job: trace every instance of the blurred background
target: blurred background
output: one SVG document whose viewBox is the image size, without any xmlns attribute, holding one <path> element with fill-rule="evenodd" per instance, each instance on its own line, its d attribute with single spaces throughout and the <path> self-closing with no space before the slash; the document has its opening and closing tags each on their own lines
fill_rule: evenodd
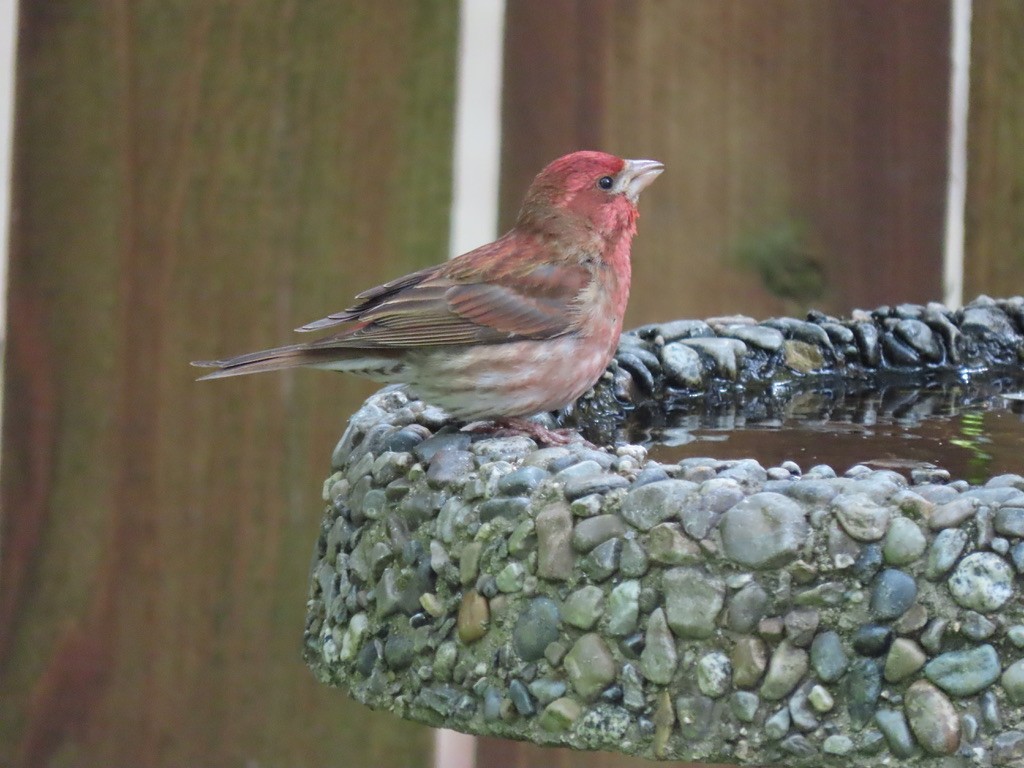
<svg viewBox="0 0 1024 768">
<path fill-rule="evenodd" d="M 738 312 L 760 318 L 815 309 L 845 315 L 856 307 L 1024 291 L 1024 5 L 1016 0 L 395 0 L 25 0 L 4 2 L 5 25 L 17 20 L 0 497 L 0 766 L 431 766 L 435 733 L 368 710 L 313 680 L 300 659 L 308 563 L 321 516 L 321 484 L 347 418 L 374 386 L 349 377 L 295 371 L 198 385 L 187 362 L 288 342 L 293 327 L 344 307 L 355 292 L 484 242 L 510 224 L 530 178 L 553 157 L 582 147 L 662 160 L 668 170 L 643 197 L 628 324 Z M 642 762 L 485 740 L 475 745 L 478 766 L 640 766 Z"/>
</svg>

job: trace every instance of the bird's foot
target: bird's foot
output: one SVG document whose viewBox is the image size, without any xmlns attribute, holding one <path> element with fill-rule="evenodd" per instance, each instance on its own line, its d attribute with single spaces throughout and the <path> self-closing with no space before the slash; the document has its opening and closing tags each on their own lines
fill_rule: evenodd
<svg viewBox="0 0 1024 768">
<path fill-rule="evenodd" d="M 524 435 L 533 439 L 542 446 L 563 446 L 575 442 L 579 442 L 590 447 L 595 447 L 587 441 L 575 429 L 565 428 L 553 430 L 537 422 L 523 418 L 511 418 L 494 421 L 477 421 L 463 426 L 462 431 L 476 433 L 491 434 L 495 436 L 513 436 Z"/>
</svg>

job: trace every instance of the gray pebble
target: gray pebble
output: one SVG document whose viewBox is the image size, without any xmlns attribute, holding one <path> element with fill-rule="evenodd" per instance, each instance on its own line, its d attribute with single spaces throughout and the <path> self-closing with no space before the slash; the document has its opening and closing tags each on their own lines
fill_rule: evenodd
<svg viewBox="0 0 1024 768">
<path fill-rule="evenodd" d="M 698 488 L 697 484 L 689 481 L 671 479 L 653 483 L 630 490 L 622 501 L 620 515 L 632 526 L 642 531 L 649 531 L 655 524 L 678 517 L 689 496 Z"/>
<path fill-rule="evenodd" d="M 1015 704 L 1024 704 L 1024 660 L 1018 660 L 1012 664 L 1003 672 L 1000 682 L 1008 697 Z"/>
<path fill-rule="evenodd" d="M 747 723 L 753 722 L 760 704 L 760 700 L 757 695 L 749 691 L 734 691 L 729 698 L 729 703 L 730 709 L 735 716 L 740 722 Z"/>
<path fill-rule="evenodd" d="M 777 741 L 781 739 L 788 733 L 791 723 L 790 713 L 787 707 L 783 707 L 767 719 L 764 726 L 764 733 L 766 738 L 773 741 Z"/>
<path fill-rule="evenodd" d="M 524 435 L 512 435 L 514 436 L 490 438 L 476 441 L 470 447 L 472 451 L 486 461 L 520 462 L 529 455 L 536 451 L 538 446 L 534 440 Z"/>
<path fill-rule="evenodd" d="M 635 580 L 628 580 L 619 583 L 611 591 L 608 598 L 606 607 L 607 623 L 606 630 L 609 635 L 616 636 L 624 636 L 636 631 L 639 610 L 640 582 Z"/>
<path fill-rule="evenodd" d="M 440 432 L 416 444 L 413 448 L 413 452 L 418 460 L 424 464 L 430 463 L 438 451 L 449 451 L 456 452 L 465 451 L 474 438 L 464 432 Z"/>
<path fill-rule="evenodd" d="M 512 520 L 524 518 L 528 514 L 529 508 L 529 499 L 522 497 L 514 497 L 510 498 L 498 498 L 490 499 L 480 504 L 478 511 L 480 522 L 488 522 L 498 517 L 502 517 Z"/>
<path fill-rule="evenodd" d="M 896 758 L 911 758 L 916 753 L 916 744 L 908 726 L 904 713 L 899 710 L 880 708 L 875 712 L 875 721 L 884 735 L 890 750 Z"/>
<path fill-rule="evenodd" d="M 784 617 L 784 624 L 787 638 L 792 645 L 799 647 L 806 647 L 810 645 L 820 622 L 820 615 L 818 611 L 813 609 L 799 609 L 788 612 Z"/>
<path fill-rule="evenodd" d="M 615 680 L 616 670 L 614 658 L 602 638 L 595 633 L 588 633 L 579 638 L 564 658 L 563 665 L 570 682 L 578 694 L 586 701 L 591 701 L 597 697 L 605 687 Z"/>
<path fill-rule="evenodd" d="M 994 519 L 994 525 L 996 532 L 1002 535 L 1017 538 L 1024 537 L 1024 508 L 1018 507 L 1002 507 L 996 511 Z"/>
<path fill-rule="evenodd" d="M 557 640 L 559 635 L 558 628 L 561 614 L 556 603 L 547 597 L 536 597 L 529 602 L 518 618 L 512 632 L 513 646 L 520 657 L 525 661 L 534 661 L 543 657 L 545 649 L 549 644 Z"/>
<path fill-rule="evenodd" d="M 788 705 L 793 725 L 801 731 L 811 731 L 819 726 L 820 722 L 809 704 L 808 696 L 814 682 L 808 681 L 797 687 L 789 698 Z"/>
<path fill-rule="evenodd" d="M 961 496 L 948 502 L 935 507 L 928 521 L 929 527 L 933 530 L 938 530 L 954 528 L 960 525 L 974 514 L 980 503 L 975 499 Z"/>
<path fill-rule="evenodd" d="M 883 562 L 881 547 L 876 544 L 869 544 L 862 547 L 853 564 L 853 571 L 859 580 L 865 583 L 873 579 L 880 569 Z"/>
<path fill-rule="evenodd" d="M 861 493 L 841 494 L 833 499 L 831 507 L 841 525 L 848 535 L 859 541 L 865 542 L 878 541 L 884 536 L 887 530 L 891 513 L 888 507 L 877 504 L 868 495 Z"/>
<path fill-rule="evenodd" d="M 574 729 L 577 735 L 593 748 L 616 746 L 623 738 L 634 721 L 632 715 L 622 707 L 605 704 L 599 704 L 585 710 Z"/>
<path fill-rule="evenodd" d="M 623 704 L 629 709 L 635 712 L 643 709 L 646 704 L 643 687 L 643 679 L 633 664 L 625 663 L 619 677 L 623 691 Z"/>
<path fill-rule="evenodd" d="M 894 619 L 900 616 L 913 605 L 917 595 L 917 585 L 913 578 L 908 574 L 900 570 L 890 568 L 882 571 L 875 578 L 873 584 L 870 603 L 870 610 L 873 616 L 879 619 Z"/>
<path fill-rule="evenodd" d="M 1006 633 L 1007 638 L 1016 648 L 1024 648 L 1024 625 L 1020 624 L 1016 624 L 1007 628 Z"/>
<path fill-rule="evenodd" d="M 745 356 L 747 350 L 745 344 L 739 340 L 722 338 L 689 338 L 680 342 L 705 354 L 713 363 L 716 375 L 731 381 L 736 380 L 738 373 L 739 359 Z"/>
<path fill-rule="evenodd" d="M 757 493 L 736 504 L 723 515 L 720 526 L 724 551 L 727 557 L 742 565 L 755 568 L 773 568 L 783 565 L 795 558 L 807 535 L 808 525 L 803 509 L 791 499 L 776 493 Z"/>
<path fill-rule="evenodd" d="M 703 655 L 697 662 L 696 675 L 698 688 L 704 694 L 713 698 L 717 698 L 723 695 L 729 690 L 732 674 L 730 659 L 723 653 L 717 651 Z"/>
<path fill-rule="evenodd" d="M 945 575 L 952 567 L 962 552 L 967 542 L 967 534 L 964 530 L 956 528 L 941 530 L 932 542 L 929 549 L 925 569 L 925 577 L 932 580 L 938 579 Z"/>
<path fill-rule="evenodd" d="M 564 492 L 567 499 L 572 500 L 592 494 L 604 494 L 613 489 L 629 486 L 629 480 L 617 474 L 601 472 L 587 475 L 572 477 L 565 481 Z"/>
<path fill-rule="evenodd" d="M 548 678 L 540 678 L 528 684 L 528 689 L 541 705 L 545 705 L 564 695 L 567 688 L 565 681 Z"/>
<path fill-rule="evenodd" d="M 678 658 L 675 645 L 675 639 L 669 630 L 663 609 L 659 608 L 652 613 L 648 623 L 645 639 L 645 646 L 640 658 L 642 675 L 652 682 L 660 684 L 668 684 L 674 675 L 678 662 Z"/>
<path fill-rule="evenodd" d="M 536 706 L 530 693 L 525 684 L 520 679 L 513 679 L 509 685 L 509 697 L 518 713 L 523 716 L 531 716 L 536 713 Z"/>
<path fill-rule="evenodd" d="M 961 633 L 968 638 L 977 642 L 987 639 L 995 633 L 996 629 L 995 623 L 975 611 L 965 611 L 961 623 Z"/>
<path fill-rule="evenodd" d="M 911 676 L 923 667 L 927 659 L 926 655 L 916 642 L 908 638 L 897 638 L 890 647 L 886 659 L 884 670 L 884 678 L 890 682 L 899 682 Z"/>
<path fill-rule="evenodd" d="M 716 619 L 723 605 L 725 589 L 720 579 L 697 568 L 680 567 L 671 569 L 663 574 L 662 587 L 665 598 L 665 610 L 668 624 L 680 638 L 706 638 L 714 633 Z"/>
<path fill-rule="evenodd" d="M 583 561 L 580 567 L 584 574 L 593 581 L 600 582 L 612 576 L 618 568 L 623 542 L 622 538 L 612 538 L 595 547 Z"/>
<path fill-rule="evenodd" d="M 1010 549 L 1010 556 L 1014 566 L 1018 573 L 1024 573 L 1024 542 L 1019 542 Z"/>
<path fill-rule="evenodd" d="M 874 659 L 866 658 L 855 658 L 851 664 L 845 679 L 845 687 L 847 708 L 851 721 L 855 728 L 861 728 L 872 719 L 882 687 L 882 679 L 880 665 Z"/>
<path fill-rule="evenodd" d="M 892 640 L 893 634 L 891 628 L 877 624 L 867 624 L 858 627 L 853 636 L 852 642 L 855 652 L 862 656 L 877 657 L 886 653 Z"/>
<path fill-rule="evenodd" d="M 771 701 L 779 700 L 787 696 L 795 687 L 808 669 L 808 656 L 807 652 L 788 643 L 783 640 L 772 654 L 765 677 L 760 689 L 761 698 Z"/>
<path fill-rule="evenodd" d="M 999 707 L 999 703 L 994 691 L 988 690 L 982 693 L 979 698 L 979 707 L 983 723 L 987 731 L 994 732 L 1000 730 L 1003 726 Z"/>
<path fill-rule="evenodd" d="M 733 681 L 736 686 L 742 688 L 752 688 L 759 682 L 767 666 L 767 653 L 765 644 L 760 638 L 749 636 L 738 639 L 733 647 L 731 658 L 731 665 L 733 669 Z"/>
<path fill-rule="evenodd" d="M 764 617 L 768 602 L 768 597 L 765 591 L 756 581 L 752 581 L 743 587 L 729 599 L 726 621 L 727 625 L 732 631 L 745 634 L 753 631 L 760 620 Z"/>
<path fill-rule="evenodd" d="M 427 472 L 427 479 L 431 487 L 439 489 L 445 486 L 461 484 L 476 467 L 474 455 L 468 451 L 444 449 L 434 453 Z"/>
<path fill-rule="evenodd" d="M 780 745 L 784 751 L 797 757 L 805 758 L 809 758 L 817 755 L 817 749 L 806 737 L 801 734 L 793 734 L 783 739 Z"/>
<path fill-rule="evenodd" d="M 999 658 L 993 646 L 987 644 L 982 646 L 964 650 L 947 652 L 936 657 L 925 665 L 924 672 L 926 677 L 945 691 L 956 696 L 969 696 L 980 692 L 996 681 L 1001 671 Z"/>
<path fill-rule="evenodd" d="M 620 573 L 626 578 L 639 578 L 647 573 L 649 566 L 648 556 L 640 541 L 634 538 L 625 538 L 620 558 Z"/>
<path fill-rule="evenodd" d="M 703 381 L 703 367 L 698 353 L 690 347 L 678 342 L 666 344 L 661 353 L 661 359 L 665 374 L 672 386 L 683 388 L 697 388 L 701 386 Z"/>
<path fill-rule="evenodd" d="M 574 549 L 579 552 L 589 552 L 597 546 L 611 538 L 621 536 L 626 533 L 626 525 L 618 515 L 604 514 L 588 518 L 577 523 L 573 531 L 572 542 Z"/>
<path fill-rule="evenodd" d="M 846 755 L 853 751 L 854 747 L 853 741 L 850 737 L 840 734 L 832 734 L 826 738 L 822 745 L 823 752 L 827 754 L 838 755 Z"/>
<path fill-rule="evenodd" d="M 976 552 L 964 557 L 947 581 L 948 587 L 953 597 L 960 606 L 984 612 L 998 610 L 1013 596 L 1014 571 L 1002 557 L 990 552 Z"/>
<path fill-rule="evenodd" d="M 708 738 L 712 727 L 714 711 L 714 700 L 702 695 L 685 695 L 677 697 L 675 701 L 676 713 L 682 735 L 687 739 L 700 740 Z"/>
<path fill-rule="evenodd" d="M 503 476 L 498 483 L 498 489 L 501 493 L 512 496 L 522 496 L 528 495 L 549 475 L 543 468 L 532 466 L 523 466 Z"/>
<path fill-rule="evenodd" d="M 538 542 L 538 560 L 537 573 L 540 577 L 552 580 L 568 580 L 573 574 L 573 555 L 571 543 L 572 529 L 572 518 L 568 505 L 563 502 L 555 502 L 548 505 L 537 514 L 535 525 Z"/>
<path fill-rule="evenodd" d="M 891 565 L 906 565 L 915 561 L 924 553 L 927 544 L 925 536 L 918 525 L 908 518 L 898 517 L 892 521 L 885 537 L 882 550 L 885 561 Z"/>
<path fill-rule="evenodd" d="M 601 615 L 604 603 L 604 592 L 600 587 L 593 585 L 587 585 L 577 590 L 568 596 L 562 605 L 561 612 L 562 620 L 571 625 L 584 630 L 590 630 Z"/>
<path fill-rule="evenodd" d="M 664 565 L 677 565 L 694 564 L 702 561 L 703 557 L 699 546 L 684 535 L 677 523 L 662 523 L 653 527 L 648 534 L 647 551 L 650 560 L 656 563 Z"/>
<path fill-rule="evenodd" d="M 838 634 L 832 630 L 828 630 L 817 635 L 812 642 L 810 652 L 811 663 L 817 676 L 824 682 L 833 682 L 839 679 L 845 672 L 849 664 L 849 658 L 844 650 Z"/>
</svg>

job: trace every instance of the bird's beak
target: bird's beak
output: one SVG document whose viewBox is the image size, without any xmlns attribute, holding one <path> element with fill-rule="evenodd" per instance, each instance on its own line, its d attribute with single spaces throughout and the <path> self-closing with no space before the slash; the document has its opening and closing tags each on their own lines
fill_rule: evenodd
<svg viewBox="0 0 1024 768">
<path fill-rule="evenodd" d="M 620 174 L 620 182 L 623 186 L 623 190 L 627 198 L 633 203 L 637 203 L 640 193 L 664 171 L 664 165 L 659 161 L 644 159 L 630 159 L 625 161 L 625 165 Z"/>
</svg>

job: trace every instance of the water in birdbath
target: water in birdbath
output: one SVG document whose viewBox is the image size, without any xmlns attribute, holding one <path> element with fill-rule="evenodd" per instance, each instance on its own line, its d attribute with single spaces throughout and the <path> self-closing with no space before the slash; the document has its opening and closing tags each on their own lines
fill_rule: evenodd
<svg viewBox="0 0 1024 768">
<path fill-rule="evenodd" d="M 771 396 L 736 401 L 720 396 L 706 396 L 694 401 L 674 403 L 663 411 L 662 424 L 644 426 L 642 413 L 630 430 L 631 439 L 641 438 L 651 445 L 650 458 L 671 464 L 690 457 L 709 456 L 722 459 L 756 458 L 763 466 L 773 466 L 792 459 L 804 470 L 818 464 L 827 464 L 840 473 L 856 464 L 895 470 L 909 476 L 911 470 L 937 468 L 949 471 L 951 477 L 981 484 L 994 475 L 1021 472 L 1021 456 L 1024 451 L 1024 377 L 1005 376 L 993 380 L 949 382 L 928 387 L 892 386 L 881 389 L 863 389 L 842 385 L 805 391 L 775 392 Z"/>
</svg>

